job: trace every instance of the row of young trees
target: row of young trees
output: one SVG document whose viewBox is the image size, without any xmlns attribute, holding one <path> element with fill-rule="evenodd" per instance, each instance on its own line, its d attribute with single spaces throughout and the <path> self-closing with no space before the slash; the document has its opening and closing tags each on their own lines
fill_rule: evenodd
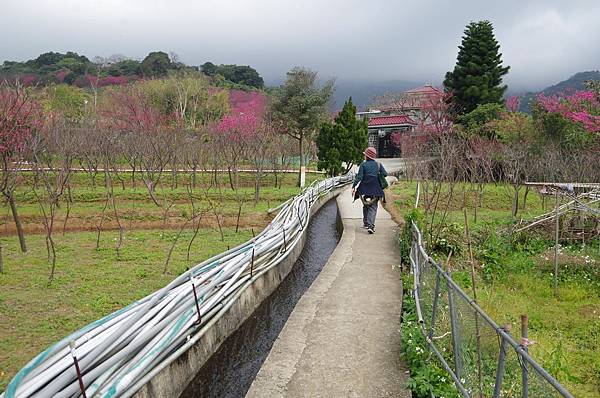
<svg viewBox="0 0 600 398">
<path fill-rule="evenodd" d="M 210 186 L 203 188 L 231 189 L 237 196 L 240 186 L 240 169 L 250 169 L 254 175 L 254 201 L 258 202 L 264 174 L 268 171 L 275 175 L 276 185 L 282 170 L 289 168 L 294 158 L 306 153 L 316 129 L 325 116 L 333 85 L 318 86 L 317 73 L 300 67 L 289 72 L 286 83 L 269 96 L 263 91 L 228 90 L 211 85 L 209 80 L 197 71 L 120 86 L 84 90 L 64 85 L 35 88 L 4 84 L 0 88 L 0 191 L 10 207 L 23 252 L 27 250 L 16 201 L 18 189 L 30 190 L 39 204 L 43 218 L 49 257 L 54 268 L 56 258 L 52 235 L 55 228 L 57 208 L 66 206 L 66 224 L 73 197 L 71 193 L 73 168 L 82 168 L 89 176 L 92 186 L 103 186 L 106 196 L 101 221 L 106 211 L 113 212 L 122 234 L 122 228 L 116 203 L 115 186 L 142 186 L 151 201 L 167 213 L 172 204 L 166 196 L 156 190 L 164 188 L 165 174 L 171 173 L 172 188 L 176 188 L 178 174 L 189 174 L 189 192 L 199 189 L 196 180 L 197 171 L 211 174 Z M 34 179 L 24 178 L 23 169 L 31 170 Z M 222 174 L 228 179 L 228 187 L 221 187 Z"/>
</svg>

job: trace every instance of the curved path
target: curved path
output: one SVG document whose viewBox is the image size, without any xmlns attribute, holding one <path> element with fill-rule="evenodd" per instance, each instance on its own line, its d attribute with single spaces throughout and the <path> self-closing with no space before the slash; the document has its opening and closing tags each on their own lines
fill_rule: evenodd
<svg viewBox="0 0 600 398">
<path fill-rule="evenodd" d="M 399 267 L 400 260 L 397 241 L 397 226 L 382 206 L 378 210 L 375 235 L 368 235 L 362 227 L 362 210 L 359 202 L 352 203 L 349 187 L 339 195 L 337 200 L 344 230 L 341 240 L 318 277 L 297 304 L 248 392 L 247 397 L 411 397 L 406 385 L 407 374 L 401 361 L 400 334 L 400 321 L 402 294 Z M 388 168 L 394 169 L 394 163 L 383 162 Z"/>
</svg>

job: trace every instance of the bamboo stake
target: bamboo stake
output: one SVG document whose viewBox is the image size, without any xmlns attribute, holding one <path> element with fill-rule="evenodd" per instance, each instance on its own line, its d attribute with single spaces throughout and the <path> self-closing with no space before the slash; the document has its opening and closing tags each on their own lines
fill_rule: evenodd
<svg viewBox="0 0 600 398">
<path fill-rule="evenodd" d="M 415 208 L 415 209 L 418 208 L 420 197 L 420 181 L 417 181 L 416 193 Z"/>
</svg>

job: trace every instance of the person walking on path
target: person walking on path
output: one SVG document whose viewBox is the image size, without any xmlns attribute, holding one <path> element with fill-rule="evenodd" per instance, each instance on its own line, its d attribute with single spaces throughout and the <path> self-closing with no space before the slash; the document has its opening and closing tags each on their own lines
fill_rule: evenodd
<svg viewBox="0 0 600 398">
<path fill-rule="evenodd" d="M 379 179 L 379 175 L 385 177 L 388 175 L 383 165 L 375 161 L 377 155 L 375 148 L 369 147 L 363 152 L 365 160 L 360 166 L 352 186 L 352 195 L 355 200 L 359 195 L 363 205 L 363 228 L 366 228 L 369 234 L 373 234 L 375 229 L 375 220 L 379 201 L 384 198 L 384 192 Z"/>
</svg>

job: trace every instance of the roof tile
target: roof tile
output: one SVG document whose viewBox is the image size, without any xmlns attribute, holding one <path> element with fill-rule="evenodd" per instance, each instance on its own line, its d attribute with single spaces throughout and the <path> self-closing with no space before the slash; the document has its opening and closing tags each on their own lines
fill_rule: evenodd
<svg viewBox="0 0 600 398">
<path fill-rule="evenodd" d="M 414 125 L 418 124 L 409 117 L 405 115 L 395 115 L 393 116 L 389 116 L 375 117 L 370 119 L 368 125 L 370 127 L 375 126 L 392 125 L 396 125 L 409 124 Z"/>
</svg>

